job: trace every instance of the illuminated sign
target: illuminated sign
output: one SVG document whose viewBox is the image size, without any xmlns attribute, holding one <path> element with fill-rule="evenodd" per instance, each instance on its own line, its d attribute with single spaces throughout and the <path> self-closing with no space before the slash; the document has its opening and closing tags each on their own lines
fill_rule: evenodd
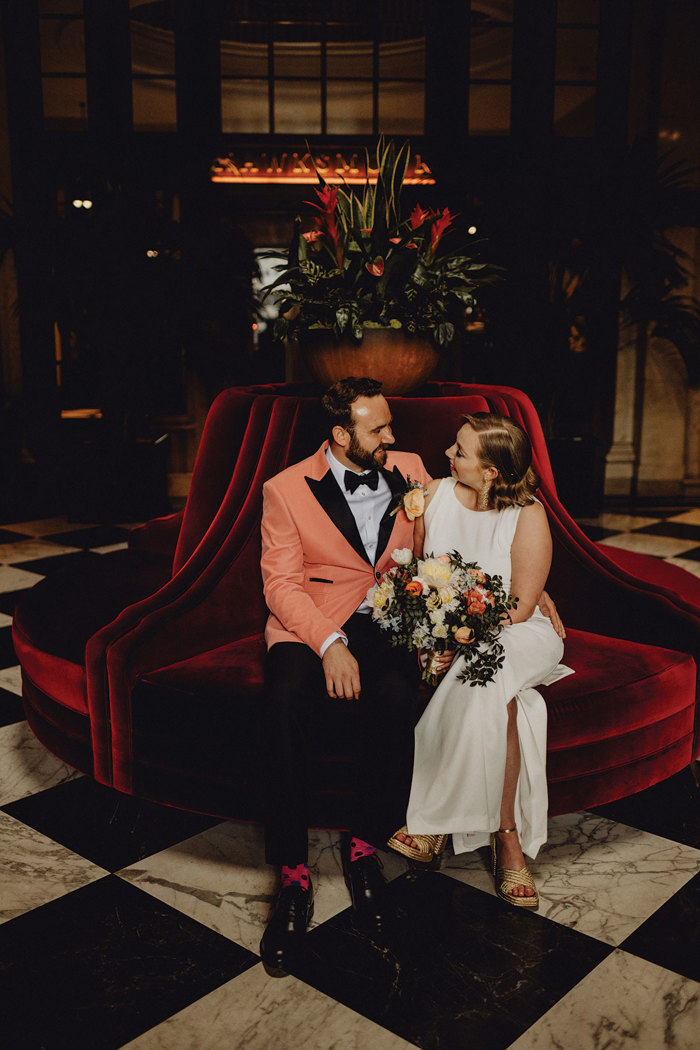
<svg viewBox="0 0 700 1050">
<path fill-rule="evenodd" d="M 211 180 L 216 183 L 255 184 L 317 184 L 317 170 L 327 183 L 365 184 L 367 176 L 364 152 L 308 152 L 294 151 L 248 152 L 230 152 L 226 157 L 218 157 L 211 168 Z M 420 154 L 416 153 L 411 156 L 404 181 L 404 185 L 435 185 L 435 180 L 430 169 Z M 369 167 L 369 182 L 376 182 L 377 169 Z"/>
</svg>

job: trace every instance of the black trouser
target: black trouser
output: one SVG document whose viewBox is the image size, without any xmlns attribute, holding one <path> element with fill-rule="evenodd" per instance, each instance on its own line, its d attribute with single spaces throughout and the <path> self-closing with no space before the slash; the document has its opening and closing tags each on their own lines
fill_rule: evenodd
<svg viewBox="0 0 700 1050">
<path fill-rule="evenodd" d="M 413 732 L 417 713 L 418 676 L 415 655 L 391 646 L 368 615 L 355 613 L 344 626 L 350 650 L 359 663 L 361 686 L 360 700 L 328 698 L 321 659 L 311 649 L 302 643 L 279 642 L 270 649 L 266 660 L 263 756 L 266 790 L 266 858 L 269 863 L 294 865 L 307 862 L 307 783 L 310 747 L 324 747 L 316 729 L 324 724 L 324 705 L 344 705 L 342 710 L 334 712 L 346 726 L 348 747 L 356 753 L 357 771 L 352 809 L 353 821 L 350 831 L 366 841 L 380 845 L 405 821 L 413 764 Z"/>
</svg>

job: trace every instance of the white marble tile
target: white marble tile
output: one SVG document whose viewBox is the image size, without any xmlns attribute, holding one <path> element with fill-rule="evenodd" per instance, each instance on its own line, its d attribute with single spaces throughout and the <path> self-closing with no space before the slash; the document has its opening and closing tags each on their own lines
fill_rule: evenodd
<svg viewBox="0 0 700 1050">
<path fill-rule="evenodd" d="M 263 833 L 261 827 L 226 822 L 165 850 L 119 872 L 120 876 L 214 930 L 256 952 L 277 890 L 277 872 L 264 861 Z M 309 864 L 315 892 L 314 925 L 324 922 L 350 905 L 349 895 L 342 874 L 338 833 L 313 829 L 309 835 Z M 399 856 L 382 854 L 385 878 L 394 878 L 407 868 Z"/>
<path fill-rule="evenodd" d="M 93 528 L 98 523 L 79 523 L 71 522 L 65 517 L 41 519 L 11 524 L 3 526 L 9 530 L 27 534 L 34 537 L 38 537 L 72 531 Z"/>
<path fill-rule="evenodd" d="M 678 522 L 693 525 L 700 525 L 700 508 L 693 508 L 665 520 L 672 522 Z"/>
<path fill-rule="evenodd" d="M 607 529 L 613 529 L 620 532 L 625 532 L 644 527 L 654 524 L 660 520 L 658 517 L 638 517 L 626 514 L 608 512 L 604 512 L 595 517 L 589 518 L 577 518 L 576 520 L 583 524 L 592 525 L 597 525 Z"/>
<path fill-rule="evenodd" d="M 692 559 L 685 559 L 681 557 L 666 558 L 666 561 L 683 569 L 695 576 L 700 576 L 700 562 Z"/>
<path fill-rule="evenodd" d="M 639 553 L 647 554 L 663 558 L 675 557 L 698 546 L 697 540 L 687 540 L 641 533 L 623 532 L 597 541 L 602 545 L 608 545 Z"/>
<path fill-rule="evenodd" d="M 91 553 L 104 554 L 120 550 L 124 550 L 128 548 L 128 542 L 124 542 L 98 547 L 90 548 Z"/>
<path fill-rule="evenodd" d="M 47 542 L 40 539 L 31 539 L 14 543 L 0 544 L 0 563 L 15 563 L 64 554 L 77 552 L 79 548 Z"/>
<path fill-rule="evenodd" d="M 0 592 L 4 593 L 29 588 L 35 585 L 43 577 L 39 574 L 3 565 L 0 569 Z"/>
<path fill-rule="evenodd" d="M 269 978 L 258 964 L 126 1045 L 121 1050 L 260 1050 L 299 1048 L 310 1050 L 408 1050 L 415 1045 L 397 1036 L 347 1007 L 291 976 L 282 980 Z"/>
<path fill-rule="evenodd" d="M 584 812 L 552 818 L 549 823 L 549 840 L 530 867 L 540 894 L 539 915 L 615 946 L 619 944 L 700 870 L 700 850 Z M 451 857 L 443 863 L 442 871 L 458 880 L 493 894 L 493 880 L 482 853 Z"/>
<path fill-rule="evenodd" d="M 4 688 L 19 695 L 22 693 L 21 678 L 21 668 L 18 664 L 12 667 L 0 669 L 0 687 Z"/>
<path fill-rule="evenodd" d="M 44 747 L 36 738 L 26 722 L 22 721 L 0 728 L 0 806 L 78 777 L 83 775 L 62 762 L 48 751 Z"/>
<path fill-rule="evenodd" d="M 700 1044 L 700 985 L 649 962 L 616 950 L 601 963 L 510 1046 L 510 1050 L 619 1050 L 696 1050 Z"/>
<path fill-rule="evenodd" d="M 0 812 L 0 924 L 100 878 L 109 873 L 6 813 Z"/>
<path fill-rule="evenodd" d="M 0 629 L 7 626 L 11 626 L 12 622 L 12 617 L 4 613 L 0 613 Z"/>
</svg>

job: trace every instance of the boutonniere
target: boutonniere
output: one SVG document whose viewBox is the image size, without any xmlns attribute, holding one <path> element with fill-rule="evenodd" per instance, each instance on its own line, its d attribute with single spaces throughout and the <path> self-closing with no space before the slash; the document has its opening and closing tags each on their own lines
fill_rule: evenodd
<svg viewBox="0 0 700 1050">
<path fill-rule="evenodd" d="M 428 490 L 419 481 L 413 481 L 408 475 L 406 489 L 399 497 L 396 505 L 390 513 L 393 517 L 400 509 L 403 509 L 408 519 L 412 521 L 423 515 L 425 506 L 425 497 Z"/>
</svg>

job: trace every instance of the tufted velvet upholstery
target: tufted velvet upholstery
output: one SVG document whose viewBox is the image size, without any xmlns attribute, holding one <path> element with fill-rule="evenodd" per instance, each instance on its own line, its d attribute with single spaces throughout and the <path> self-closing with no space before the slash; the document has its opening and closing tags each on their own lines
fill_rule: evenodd
<svg viewBox="0 0 700 1050">
<path fill-rule="evenodd" d="M 14 626 L 28 720 L 45 745 L 70 763 L 123 791 L 202 812 L 243 819 L 259 818 L 258 754 L 265 737 L 258 720 L 265 616 L 259 567 L 261 490 L 266 478 L 317 449 L 324 436 L 319 400 L 308 387 L 235 388 L 220 395 L 209 412 L 185 511 L 134 530 L 130 551 L 101 557 L 98 568 L 42 580 L 18 606 Z M 398 448 L 419 451 L 433 476 L 445 473 L 444 449 L 451 443 L 463 413 L 489 409 L 515 417 L 531 436 L 556 549 L 549 586 L 570 630 L 564 658 L 578 673 L 544 690 L 550 716 L 548 773 L 553 814 L 611 801 L 671 775 L 699 754 L 696 656 L 700 653 L 700 603 L 695 579 L 678 569 L 666 579 L 663 565 L 642 556 L 615 558 L 585 537 L 558 501 L 542 431 L 531 402 L 520 392 L 507 388 L 428 383 L 419 397 L 390 399 Z M 340 704 L 328 705 L 327 723 L 316 727 L 313 821 L 322 826 L 344 826 L 352 760 Z"/>
</svg>

